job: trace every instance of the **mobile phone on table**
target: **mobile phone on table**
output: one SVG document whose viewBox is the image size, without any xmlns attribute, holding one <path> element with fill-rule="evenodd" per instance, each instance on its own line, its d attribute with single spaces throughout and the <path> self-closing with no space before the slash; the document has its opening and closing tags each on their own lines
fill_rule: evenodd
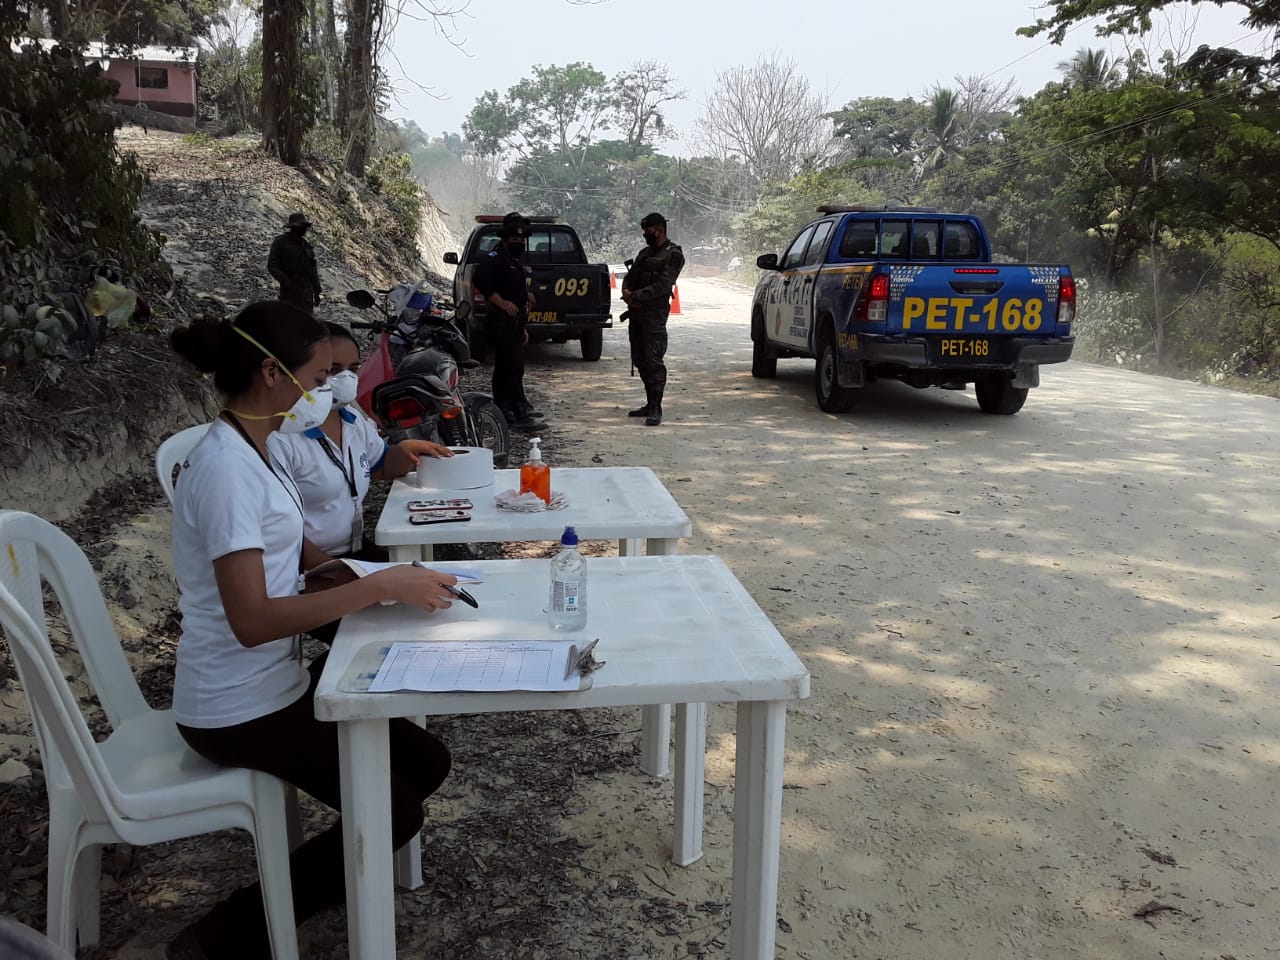
<svg viewBox="0 0 1280 960">
<path fill-rule="evenodd" d="M 407 507 L 410 512 L 436 511 L 443 510 L 469 510 L 473 508 L 472 500 L 465 498 L 454 498 L 452 499 L 425 499 L 409 501 Z"/>
<path fill-rule="evenodd" d="M 471 514 L 467 510 L 430 510 L 411 513 L 409 520 L 412 525 L 420 525 L 457 522 L 465 522 L 471 520 Z"/>
</svg>

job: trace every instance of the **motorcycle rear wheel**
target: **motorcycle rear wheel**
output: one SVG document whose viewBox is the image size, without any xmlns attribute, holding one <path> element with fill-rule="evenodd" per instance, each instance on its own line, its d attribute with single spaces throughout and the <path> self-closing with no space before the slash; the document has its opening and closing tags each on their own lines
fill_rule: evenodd
<svg viewBox="0 0 1280 960">
<path fill-rule="evenodd" d="M 467 393 L 463 398 L 467 414 L 473 431 L 472 445 L 492 450 L 494 466 L 500 469 L 507 466 L 511 443 L 510 432 L 506 419 L 500 409 L 489 396 L 479 393 Z"/>
</svg>

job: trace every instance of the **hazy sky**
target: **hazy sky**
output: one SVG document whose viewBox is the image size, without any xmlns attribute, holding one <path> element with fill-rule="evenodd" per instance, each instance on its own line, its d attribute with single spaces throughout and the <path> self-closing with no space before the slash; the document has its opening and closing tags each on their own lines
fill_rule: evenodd
<svg viewBox="0 0 1280 960">
<path fill-rule="evenodd" d="M 1019 89 L 1029 94 L 1059 76 L 1055 67 L 1082 46 L 1105 46 L 1122 53 L 1122 41 L 1096 39 L 1092 24 L 1076 27 L 1059 47 L 1015 35 L 1015 29 L 1036 20 L 1036 6 L 1026 0 L 900 0 L 876 4 L 867 0 L 807 0 L 798 3 L 718 0 L 605 0 L 584 6 L 553 0 L 437 0 L 437 8 L 466 7 L 452 22 L 455 46 L 409 3 L 393 30 L 393 56 L 387 65 L 400 94 L 392 116 L 413 119 L 429 134 L 458 130 L 479 95 L 492 87 L 501 92 L 530 73 L 531 66 L 587 61 L 609 76 L 643 58 L 665 62 L 689 96 L 668 107 L 667 118 L 682 136 L 689 133 L 718 72 L 776 52 L 797 62 L 815 87 L 828 94 L 833 108 L 861 96 L 921 97 L 934 82 L 949 83 L 955 75 L 981 74 L 999 82 L 1013 76 Z M 1157 52 L 1192 30 L 1191 50 L 1200 43 L 1233 46 L 1252 52 L 1269 39 L 1240 25 L 1245 12 L 1238 4 L 1175 4 L 1161 40 L 1146 41 Z M 663 152 L 687 155 L 689 147 L 677 141 L 664 145 Z"/>
</svg>

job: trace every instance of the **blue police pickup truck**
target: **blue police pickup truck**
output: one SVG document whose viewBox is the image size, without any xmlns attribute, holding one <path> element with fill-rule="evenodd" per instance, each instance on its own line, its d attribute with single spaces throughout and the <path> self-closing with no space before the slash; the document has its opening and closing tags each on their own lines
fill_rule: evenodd
<svg viewBox="0 0 1280 960">
<path fill-rule="evenodd" d="M 974 382 L 978 405 L 989 414 L 1014 414 L 1023 407 L 1029 388 L 1039 386 L 1039 366 L 1069 360 L 1074 342 L 1075 283 L 1067 265 L 994 264 L 986 233 L 979 218 L 922 208 L 881 208 L 822 206 L 818 218 L 804 227 L 782 255 L 760 255 L 756 265 L 766 272 L 756 285 L 752 308 L 753 376 L 772 379 L 780 357 L 816 358 L 815 389 L 818 405 L 826 412 L 841 413 L 852 409 L 861 387 L 879 378 L 895 378 L 915 387 L 962 389 Z"/>
</svg>

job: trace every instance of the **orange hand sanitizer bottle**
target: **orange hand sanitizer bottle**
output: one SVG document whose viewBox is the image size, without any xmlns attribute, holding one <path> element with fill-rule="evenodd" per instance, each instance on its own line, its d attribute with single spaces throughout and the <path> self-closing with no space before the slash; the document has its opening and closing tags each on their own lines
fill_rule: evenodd
<svg viewBox="0 0 1280 960">
<path fill-rule="evenodd" d="M 542 459 L 539 447 L 541 439 L 536 437 L 531 439 L 531 448 L 528 461 L 522 465 L 520 473 L 520 493 L 532 492 L 545 503 L 550 504 L 551 498 L 551 472 L 549 467 Z"/>
</svg>

